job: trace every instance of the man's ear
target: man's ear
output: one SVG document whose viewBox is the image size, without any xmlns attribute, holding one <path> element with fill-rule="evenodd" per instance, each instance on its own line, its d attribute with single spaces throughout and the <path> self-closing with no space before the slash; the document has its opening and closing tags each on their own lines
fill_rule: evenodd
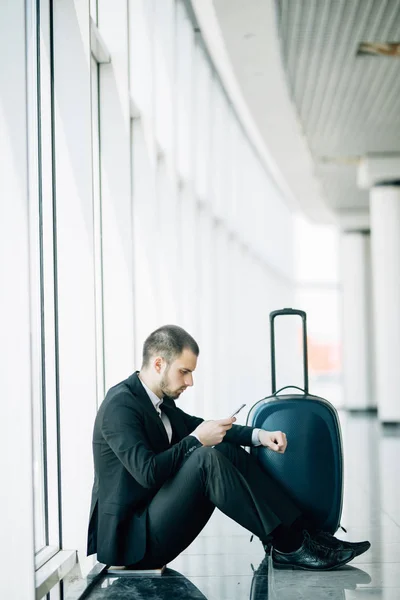
<svg viewBox="0 0 400 600">
<path fill-rule="evenodd" d="M 159 356 L 154 359 L 154 367 L 158 374 L 160 374 L 162 370 L 163 365 L 163 361 L 164 362 L 162 357 Z"/>
</svg>

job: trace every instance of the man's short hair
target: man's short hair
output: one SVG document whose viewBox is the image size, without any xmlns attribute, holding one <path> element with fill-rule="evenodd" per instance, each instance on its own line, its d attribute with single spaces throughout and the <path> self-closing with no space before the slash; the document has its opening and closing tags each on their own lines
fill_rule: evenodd
<svg viewBox="0 0 400 600">
<path fill-rule="evenodd" d="M 164 358 L 169 365 L 172 362 L 182 353 L 184 349 L 190 349 L 197 357 L 199 354 L 199 346 L 192 336 L 179 326 L 173 325 L 164 325 L 150 334 L 144 343 L 143 350 L 143 362 L 142 367 L 147 366 L 152 356 L 158 355 Z"/>
</svg>

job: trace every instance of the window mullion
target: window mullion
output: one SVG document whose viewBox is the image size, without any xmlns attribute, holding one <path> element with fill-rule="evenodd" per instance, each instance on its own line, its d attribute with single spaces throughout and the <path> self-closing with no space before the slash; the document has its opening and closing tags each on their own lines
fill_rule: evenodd
<svg viewBox="0 0 400 600">
<path fill-rule="evenodd" d="M 41 91 L 39 112 L 40 116 L 41 200 L 42 235 L 42 309 L 44 359 L 45 367 L 44 371 L 45 433 L 45 451 L 47 483 L 46 487 L 47 501 L 47 524 L 48 538 L 47 543 L 51 546 L 60 547 L 59 530 L 59 481 L 57 411 L 56 352 L 55 269 L 55 251 L 54 226 L 55 216 L 53 206 L 53 172 L 52 139 L 53 131 L 51 81 L 51 28 L 49 3 L 43 0 L 39 0 L 41 8 L 40 30 L 39 34 L 40 46 L 40 85 Z"/>
</svg>

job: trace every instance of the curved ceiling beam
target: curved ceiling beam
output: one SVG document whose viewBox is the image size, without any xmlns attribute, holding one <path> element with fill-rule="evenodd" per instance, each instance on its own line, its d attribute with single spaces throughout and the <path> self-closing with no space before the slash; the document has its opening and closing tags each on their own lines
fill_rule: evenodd
<svg viewBox="0 0 400 600">
<path fill-rule="evenodd" d="M 289 96 L 280 54 L 280 47 L 277 32 L 274 3 L 270 0 L 193 0 L 192 4 L 204 40 L 227 92 L 244 127 L 277 185 L 293 210 L 300 209 L 316 222 L 330 223 L 335 221 L 334 214 L 325 203 L 322 191 L 314 173 L 314 163 Z"/>
</svg>

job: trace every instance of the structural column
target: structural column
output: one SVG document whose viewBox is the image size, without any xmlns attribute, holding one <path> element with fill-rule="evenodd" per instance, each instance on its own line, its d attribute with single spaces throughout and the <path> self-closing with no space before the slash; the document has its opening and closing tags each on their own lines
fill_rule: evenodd
<svg viewBox="0 0 400 600">
<path fill-rule="evenodd" d="M 371 188 L 370 195 L 371 240 L 373 279 L 373 294 L 376 334 L 375 354 L 379 416 L 382 422 L 400 422 L 400 190 L 399 186 L 390 185 Z"/>
<path fill-rule="evenodd" d="M 371 353 L 372 332 L 371 319 L 370 240 L 369 230 L 349 230 L 343 232 L 341 238 L 341 271 L 342 293 L 343 355 L 344 389 L 346 408 L 350 410 L 369 410 L 376 407 L 376 399 L 372 391 L 373 385 Z"/>
<path fill-rule="evenodd" d="M 360 167 L 359 182 L 361 186 L 370 188 L 371 263 L 372 267 L 374 330 L 375 343 L 374 348 L 376 383 L 376 389 L 379 417 L 384 424 L 400 423 L 400 155 L 390 155 L 388 156 L 370 156 L 364 159 Z"/>
</svg>

